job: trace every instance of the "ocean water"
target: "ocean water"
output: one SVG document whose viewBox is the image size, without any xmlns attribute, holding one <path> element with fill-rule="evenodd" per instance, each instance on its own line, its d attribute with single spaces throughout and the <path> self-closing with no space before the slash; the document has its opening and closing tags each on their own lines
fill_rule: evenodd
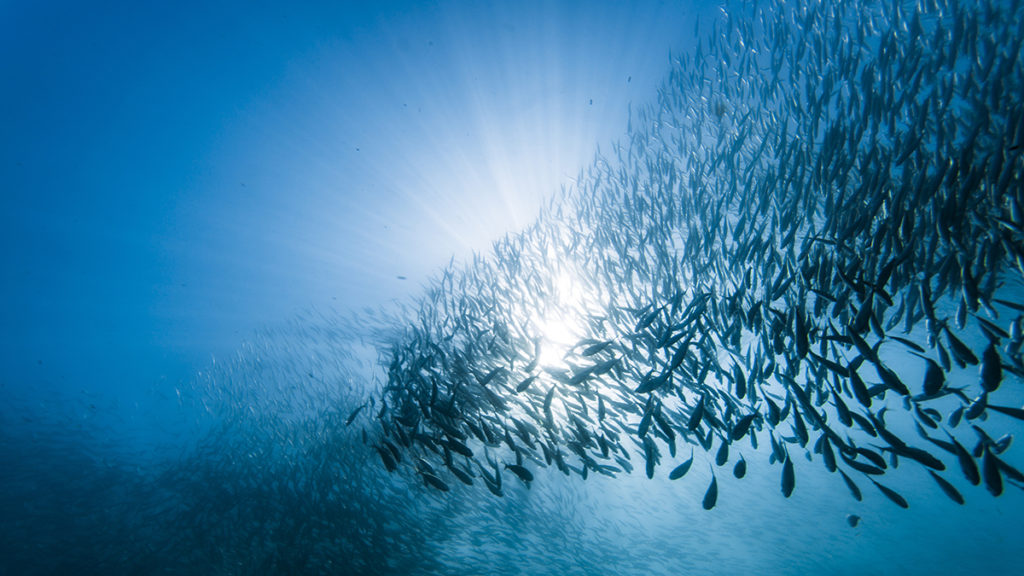
<svg viewBox="0 0 1024 576">
<path fill-rule="evenodd" d="M 3 238 L 0 374 L 0 574 L 1016 574 L 1024 519 L 1024 462 L 1015 438 L 1024 428 L 1024 63 L 1024 6 L 1014 1 L 616 3 L 331 2 L 294 7 L 236 4 L 3 6 L 0 10 L 0 228 Z"/>
</svg>

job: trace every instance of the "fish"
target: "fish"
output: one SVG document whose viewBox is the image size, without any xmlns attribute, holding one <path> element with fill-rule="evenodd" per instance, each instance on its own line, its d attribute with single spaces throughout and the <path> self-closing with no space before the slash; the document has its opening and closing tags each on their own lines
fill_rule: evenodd
<svg viewBox="0 0 1024 576">
<path fill-rule="evenodd" d="M 963 505 L 965 504 L 965 500 L 959 491 L 949 482 L 931 470 L 928 470 L 930 475 L 940 487 L 945 494 L 952 500 L 958 504 Z"/>
<path fill-rule="evenodd" d="M 825 468 L 830 472 L 835 472 L 838 468 L 835 457 L 835 454 L 827 435 L 823 434 L 821 437 L 821 448 L 820 452 L 822 455 Z"/>
<path fill-rule="evenodd" d="M 848 371 L 850 375 L 850 380 L 856 400 L 865 408 L 870 408 L 872 403 L 872 399 L 869 393 L 866 385 L 857 372 L 856 369 L 850 368 Z"/>
<path fill-rule="evenodd" d="M 538 375 L 532 375 L 525 378 L 516 386 L 515 391 L 517 393 L 521 393 L 527 390 L 530 386 L 538 377 Z"/>
<path fill-rule="evenodd" d="M 521 465 L 515 464 L 506 464 L 505 468 L 512 472 L 521 480 L 528 485 L 534 480 L 534 475 L 526 468 Z"/>
<path fill-rule="evenodd" d="M 420 472 L 424 480 L 425 484 L 442 492 L 448 492 L 450 489 L 446 483 L 435 475 L 428 472 Z"/>
<path fill-rule="evenodd" d="M 712 478 L 704 496 L 702 503 L 704 510 L 711 510 L 716 505 L 718 497 L 718 488 L 717 479 L 712 471 Z"/>
<path fill-rule="evenodd" d="M 871 8 L 872 23 L 862 22 L 866 5 L 855 1 L 826 9 L 797 0 L 735 9 L 749 18 L 726 17 L 714 34 L 702 38 L 700 63 L 709 56 L 719 69 L 711 76 L 693 56 L 674 62 L 656 100 L 628 122 L 624 144 L 597 158 L 566 192 L 554 196 L 532 225 L 495 243 L 491 251 L 445 269 L 383 340 L 380 385 L 370 393 L 382 401 L 366 445 L 375 447 L 388 472 L 423 457 L 441 472 L 452 463 L 478 469 L 486 489 L 501 496 L 499 461 L 522 481 L 528 467 L 554 467 L 576 480 L 631 471 L 640 456 L 651 479 L 662 457 L 690 443 L 691 455 L 667 474 L 673 481 L 688 473 L 698 448 L 724 467 L 733 443 L 770 439 L 769 465 L 781 465 L 781 490 L 788 499 L 795 489 L 795 450 L 804 451 L 811 463 L 839 475 L 856 501 L 863 497 L 850 471 L 862 472 L 889 499 L 905 509 L 908 501 L 882 483 L 912 467 L 926 469 L 949 499 L 961 502 L 959 483 L 984 484 L 994 496 L 1013 486 L 1015 471 L 1001 457 L 1024 410 L 1011 405 L 1006 383 L 1024 373 L 1021 304 L 1010 279 L 1024 273 L 1020 231 L 1024 216 L 1014 194 L 1017 165 L 1004 148 L 1024 138 L 1014 101 L 992 88 L 1023 65 L 991 45 L 1017 46 L 1023 33 L 995 19 L 986 33 L 954 29 L 959 41 L 946 42 L 945 19 L 905 14 L 901 3 Z M 961 445 L 964 423 L 989 427 L 973 456 Z M 573 335 L 553 337 L 542 317 L 556 315 Z M 764 473 L 740 456 L 732 466 L 735 477 Z M 946 474 L 941 451 L 956 457 L 961 474 Z M 714 468 L 704 507 L 718 502 Z M 755 34 L 744 21 L 787 34 Z M 952 101 L 985 103 L 964 112 Z M 914 431 L 930 445 L 915 446 Z"/>
<path fill-rule="evenodd" d="M 471 487 L 473 484 L 473 480 L 472 476 L 468 471 L 464 470 L 457 466 L 448 466 L 448 468 L 456 477 L 458 479 L 466 485 Z"/>
<path fill-rule="evenodd" d="M 794 314 L 795 322 L 795 349 L 798 358 L 805 358 L 808 354 L 810 345 L 809 342 L 808 330 L 802 309 L 797 309 Z"/>
<path fill-rule="evenodd" d="M 473 458 L 473 451 L 462 442 L 454 438 L 450 437 L 442 444 L 454 452 L 469 458 Z"/>
<path fill-rule="evenodd" d="M 1001 413 L 1023 421 L 1024 421 L 1024 409 L 1009 407 L 999 406 L 986 403 L 986 409 Z"/>
<path fill-rule="evenodd" d="M 397 468 L 397 463 L 390 451 L 379 445 L 374 445 L 385 467 L 388 472 L 394 472 Z"/>
<path fill-rule="evenodd" d="M 346 427 L 352 424 L 353 421 L 357 418 L 359 414 L 369 403 L 364 403 L 352 411 L 346 419 L 345 424 Z"/>
<path fill-rule="evenodd" d="M 951 435 L 949 434 L 950 442 L 954 447 L 954 452 L 957 458 L 962 471 L 965 477 L 971 484 L 976 486 L 980 484 L 981 480 L 980 474 L 976 463 L 972 455 L 967 451 L 965 447 L 961 444 Z"/>
<path fill-rule="evenodd" d="M 699 428 L 704 412 L 705 397 L 702 395 L 699 400 L 690 417 L 687 424 L 687 431 L 694 432 Z"/>
<path fill-rule="evenodd" d="M 675 480 L 681 478 L 688 472 L 693 462 L 693 453 L 691 450 L 691 454 L 690 458 L 674 468 L 669 474 L 669 480 Z"/>
<path fill-rule="evenodd" d="M 729 442 L 723 439 L 721 443 L 718 451 L 716 457 L 716 465 L 722 466 L 728 461 L 729 453 Z"/>
<path fill-rule="evenodd" d="M 783 463 L 783 468 L 781 486 L 781 491 L 786 498 L 790 497 L 795 487 L 795 474 L 791 458 L 788 454 Z"/>
<path fill-rule="evenodd" d="M 976 397 L 967 407 L 963 415 L 969 420 L 974 420 L 982 416 L 988 405 L 988 393 L 984 391 Z"/>
<path fill-rule="evenodd" d="M 976 355 L 971 351 L 969 347 L 965 344 L 945 325 L 944 329 L 950 349 L 954 353 L 954 357 L 961 366 L 972 365 L 978 365 L 979 361 Z"/>
<path fill-rule="evenodd" d="M 993 343 L 991 341 L 983 353 L 981 364 L 979 368 L 981 385 L 986 392 L 993 392 L 998 389 L 1003 379 L 1002 362 L 1000 356 Z"/>
<path fill-rule="evenodd" d="M 604 340 L 606 341 L 597 342 L 589 345 L 580 352 L 580 355 L 586 357 L 592 356 L 598 354 L 608 348 L 614 342 L 611 340 Z"/>
<path fill-rule="evenodd" d="M 747 433 L 757 414 L 758 413 L 752 413 L 741 417 L 733 428 L 731 434 L 731 439 L 735 442 L 741 440 Z"/>
<path fill-rule="evenodd" d="M 940 366 L 934 361 L 926 357 L 926 368 L 923 387 L 924 393 L 927 397 L 933 397 L 939 394 L 945 383 L 945 375 Z"/>
<path fill-rule="evenodd" d="M 738 479 L 742 479 L 746 475 L 747 465 L 745 460 L 741 455 L 739 459 L 734 466 L 733 472 L 735 477 Z"/>
<path fill-rule="evenodd" d="M 873 479 L 869 478 L 874 485 L 890 500 L 902 508 L 906 509 L 909 508 L 909 503 L 900 494 L 878 482 Z"/>
<path fill-rule="evenodd" d="M 1003 491 L 1003 482 L 999 464 L 1000 460 L 994 455 L 987 445 L 984 449 L 982 460 L 982 475 L 986 488 L 992 495 L 997 497 L 1001 495 Z"/>
<path fill-rule="evenodd" d="M 840 469 L 839 471 L 852 496 L 853 496 L 855 500 L 860 501 L 862 500 L 862 494 L 859 488 L 847 474 Z"/>
</svg>

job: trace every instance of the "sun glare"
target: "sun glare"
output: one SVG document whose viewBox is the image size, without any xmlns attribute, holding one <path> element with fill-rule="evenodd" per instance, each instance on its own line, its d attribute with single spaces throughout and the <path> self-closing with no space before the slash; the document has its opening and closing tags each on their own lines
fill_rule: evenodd
<svg viewBox="0 0 1024 576">
<path fill-rule="evenodd" d="M 566 352 L 579 342 L 585 336 L 584 311 L 584 294 L 577 277 L 564 266 L 562 270 L 558 271 L 552 282 L 552 292 L 545 308 L 534 312 L 532 323 L 536 328 L 540 341 L 539 364 L 543 366 L 557 366 L 563 363 Z"/>
</svg>

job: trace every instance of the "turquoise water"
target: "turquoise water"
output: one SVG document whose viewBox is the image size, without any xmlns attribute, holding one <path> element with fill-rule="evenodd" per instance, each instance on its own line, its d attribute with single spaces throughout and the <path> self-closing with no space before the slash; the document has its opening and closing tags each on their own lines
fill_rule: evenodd
<svg viewBox="0 0 1024 576">
<path fill-rule="evenodd" d="M 5 7 L 3 121 L 4 342 L 0 380 L 0 573 L 831 574 L 1015 573 L 1022 507 L 1019 452 L 1024 251 L 1021 8 L 1017 2 L 821 3 L 807 1 L 764 6 L 542 2 L 486 7 L 463 3 L 174 8 Z M 823 440 L 871 453 L 848 458 L 885 469 L 868 475 L 840 457 L 837 463 L 863 493 L 859 502 L 820 449 Z M 949 446 L 950 437 L 966 445 L 983 477 L 973 486 Z M 840 404 L 898 439 L 869 435 L 859 423 L 844 424 Z M 944 375 L 941 392 L 924 392 L 928 360 Z M 861 403 L 850 371 L 865 380 L 871 406 Z M 668 474 L 693 453 L 693 467 L 677 481 Z M 929 471 L 949 482 L 965 504 L 945 492 Z M 783 470 L 791 464 L 796 485 L 787 497 Z M 750 415 L 751 434 L 736 434 L 742 415 Z"/>
</svg>

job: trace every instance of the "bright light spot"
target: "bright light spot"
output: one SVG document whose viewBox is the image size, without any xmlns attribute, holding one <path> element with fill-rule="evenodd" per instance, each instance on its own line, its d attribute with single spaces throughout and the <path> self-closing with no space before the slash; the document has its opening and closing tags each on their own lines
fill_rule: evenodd
<svg viewBox="0 0 1024 576">
<path fill-rule="evenodd" d="M 563 269 L 557 272 L 552 282 L 552 291 L 545 309 L 535 311 L 531 321 L 541 339 L 539 361 L 540 366 L 558 366 L 564 364 L 564 357 L 567 351 L 578 343 L 586 333 L 586 327 L 584 321 L 584 295 L 577 276 L 569 271 L 563 262 Z"/>
</svg>

